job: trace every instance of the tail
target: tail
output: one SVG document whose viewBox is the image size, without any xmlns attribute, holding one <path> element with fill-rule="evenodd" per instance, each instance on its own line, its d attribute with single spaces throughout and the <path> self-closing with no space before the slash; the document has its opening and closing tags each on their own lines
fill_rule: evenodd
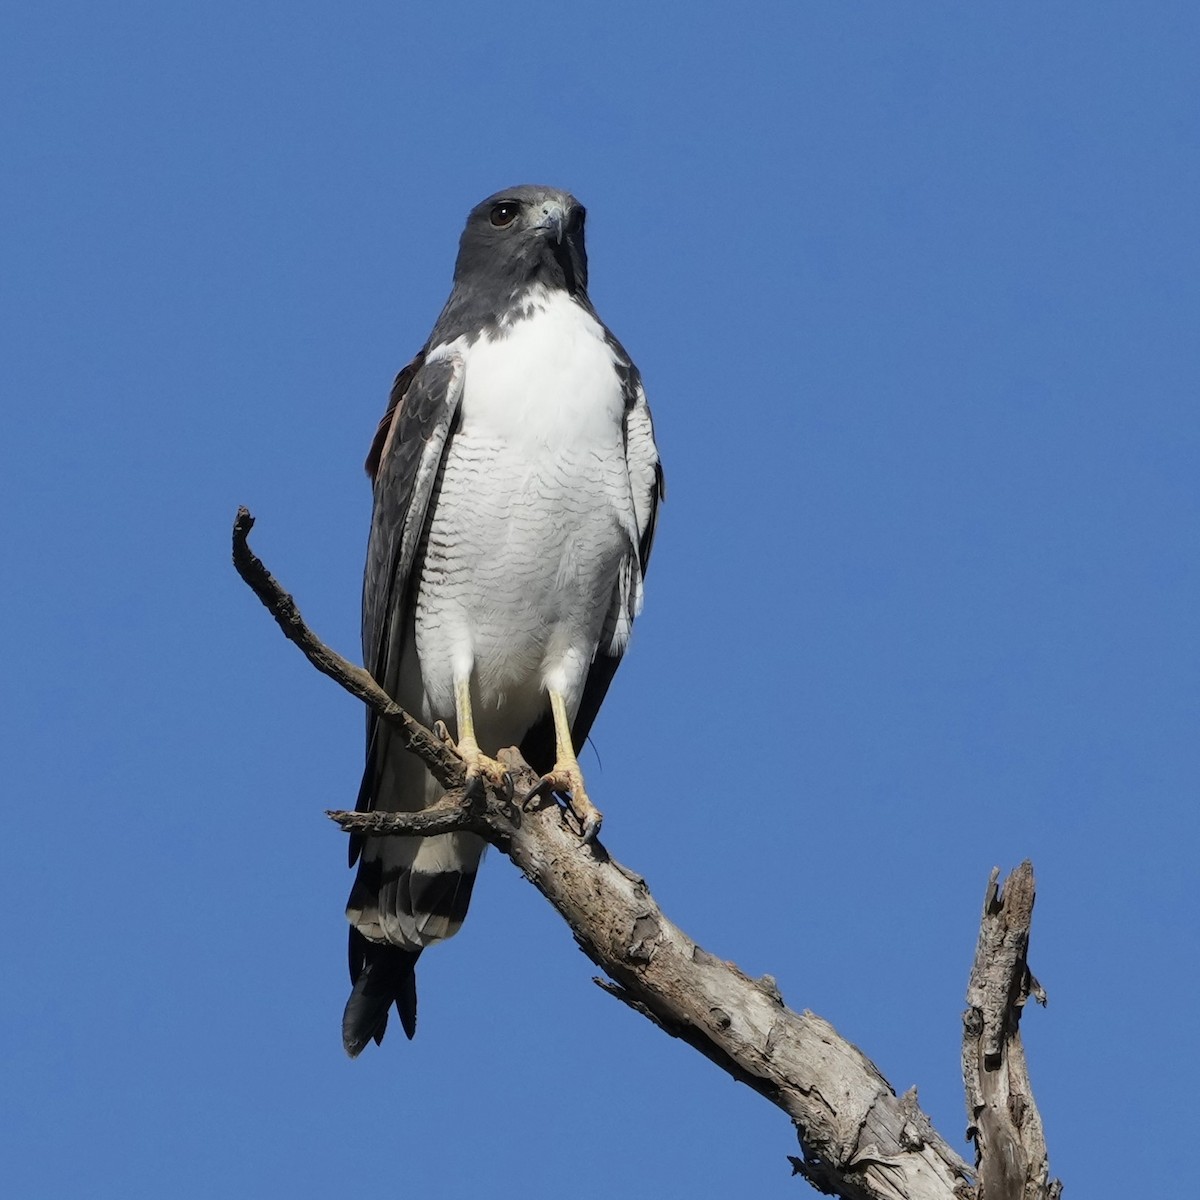
<svg viewBox="0 0 1200 1200">
<path fill-rule="evenodd" d="M 343 1042 L 348 1055 L 357 1056 L 371 1040 L 382 1041 L 390 1008 L 394 1002 L 407 1037 L 413 1038 L 416 1022 L 415 962 L 424 947 L 456 934 L 466 914 L 484 845 L 474 834 L 454 833 L 421 838 L 368 837 L 355 844 L 359 869 L 345 910 L 350 923 L 349 963 L 353 988 L 343 1016 Z M 416 757 L 388 744 L 380 768 L 369 758 L 362 789 L 371 799 L 360 807 L 419 808 L 435 803 L 444 793 Z"/>
<path fill-rule="evenodd" d="M 394 1004 L 406 1036 L 411 1040 L 415 1034 L 417 1002 L 415 979 L 415 965 L 421 951 L 404 949 L 370 941 L 352 927 L 349 938 L 349 966 L 353 988 L 344 1012 L 342 1030 L 344 1048 L 350 1057 L 357 1057 L 370 1041 L 381 1042 L 386 1029 L 390 1007 Z"/>
</svg>

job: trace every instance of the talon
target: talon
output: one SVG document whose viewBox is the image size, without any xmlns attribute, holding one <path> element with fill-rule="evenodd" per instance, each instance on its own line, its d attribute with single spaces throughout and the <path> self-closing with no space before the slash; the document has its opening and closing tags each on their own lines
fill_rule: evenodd
<svg viewBox="0 0 1200 1200">
<path fill-rule="evenodd" d="M 462 759 L 466 768 L 466 790 L 469 795 L 479 796 L 485 783 L 490 783 L 500 789 L 506 799 L 511 798 L 513 787 L 511 776 L 504 764 L 482 752 L 474 738 L 464 737 L 453 747 Z"/>
<path fill-rule="evenodd" d="M 519 802 L 520 806 L 523 811 L 529 811 L 534 801 L 543 797 L 550 793 L 552 789 L 545 779 L 541 779 L 537 784 L 526 792 Z"/>
<path fill-rule="evenodd" d="M 586 792 L 581 774 L 576 766 L 555 766 L 526 797 L 526 802 L 534 796 L 552 791 L 560 793 L 565 797 L 567 809 L 575 820 L 582 841 L 586 844 L 595 840 L 604 817 L 591 801 Z"/>
</svg>

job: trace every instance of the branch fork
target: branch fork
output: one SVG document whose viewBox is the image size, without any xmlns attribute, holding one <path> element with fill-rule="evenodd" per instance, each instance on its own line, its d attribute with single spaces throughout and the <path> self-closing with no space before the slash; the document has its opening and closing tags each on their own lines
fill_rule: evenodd
<svg viewBox="0 0 1200 1200">
<path fill-rule="evenodd" d="M 233 560 L 238 572 L 309 661 L 393 725 L 446 791 L 445 797 L 424 811 L 400 813 L 328 811 L 344 831 L 374 835 L 428 836 L 460 830 L 475 832 L 510 858 L 567 922 L 580 948 L 608 977 L 594 980 L 601 988 L 699 1052 L 785 1112 L 795 1125 L 803 1156 L 789 1156 L 794 1170 L 822 1192 L 856 1200 L 1055 1200 L 1062 1185 L 1050 1180 L 1017 1029 L 1024 998 L 1040 993 L 1024 961 L 1032 906 L 1032 872 L 1025 863 L 1008 882 L 1002 901 L 992 873 L 964 1025 L 963 1060 L 977 1161 L 974 1171 L 954 1152 L 919 1108 L 915 1089 L 899 1096 L 869 1059 L 816 1014 L 789 1010 L 771 976 L 756 980 L 701 948 L 661 912 L 641 877 L 613 860 L 599 841 L 583 842 L 558 804 L 548 801 L 527 809 L 512 801 L 504 788 L 488 780 L 467 789 L 464 764 L 451 747 L 398 706 L 366 671 L 336 654 L 307 629 L 294 602 L 247 545 L 253 517 L 242 507 L 233 526 Z M 541 780 L 513 749 L 500 752 L 518 797 L 532 791 Z"/>
</svg>

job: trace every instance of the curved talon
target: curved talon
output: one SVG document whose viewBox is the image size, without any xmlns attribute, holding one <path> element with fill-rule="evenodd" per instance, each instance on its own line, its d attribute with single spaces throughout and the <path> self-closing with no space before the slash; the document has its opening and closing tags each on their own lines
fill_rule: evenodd
<svg viewBox="0 0 1200 1200">
<path fill-rule="evenodd" d="M 586 844 L 595 841 L 604 817 L 591 801 L 584 788 L 582 776 L 577 768 L 555 766 L 553 770 L 542 777 L 538 784 L 525 795 L 523 806 L 527 807 L 530 801 L 539 796 L 555 793 L 561 794 L 566 801 L 566 808 L 575 820 L 582 841 Z"/>
<path fill-rule="evenodd" d="M 519 805 L 523 811 L 529 811 L 534 801 L 545 796 L 553 791 L 551 785 L 543 778 L 533 787 L 528 790 L 519 801 Z"/>
<path fill-rule="evenodd" d="M 463 761 L 466 769 L 466 791 L 468 795 L 480 797 L 482 787 L 489 783 L 501 790 L 506 799 L 511 799 L 513 784 L 510 772 L 504 764 L 482 752 L 474 738 L 463 737 L 457 744 L 450 743 Z"/>
<path fill-rule="evenodd" d="M 491 766 L 483 766 L 474 778 L 484 780 L 499 790 L 502 800 L 507 803 L 512 801 L 515 789 L 511 773 L 505 768 L 494 760 L 489 760 Z M 491 769 L 493 767 L 501 767 L 499 771 Z"/>
</svg>

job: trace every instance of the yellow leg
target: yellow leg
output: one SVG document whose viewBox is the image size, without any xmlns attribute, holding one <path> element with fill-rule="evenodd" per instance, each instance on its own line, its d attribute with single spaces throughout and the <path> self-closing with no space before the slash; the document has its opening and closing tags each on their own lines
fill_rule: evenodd
<svg viewBox="0 0 1200 1200">
<path fill-rule="evenodd" d="M 476 738 L 473 721 L 469 679 L 456 684 L 455 700 L 458 735 L 456 749 L 466 766 L 467 786 L 484 776 L 494 783 L 511 790 L 511 779 L 505 766 L 495 759 L 483 754 Z"/>
<path fill-rule="evenodd" d="M 593 841 L 600 828 L 603 817 L 587 795 L 581 770 L 573 747 L 569 719 L 564 698 L 560 693 L 550 690 L 549 695 L 555 727 L 556 761 L 551 772 L 544 776 L 535 792 L 543 793 L 552 790 L 568 794 L 569 806 L 577 819 L 584 842 Z"/>
</svg>

